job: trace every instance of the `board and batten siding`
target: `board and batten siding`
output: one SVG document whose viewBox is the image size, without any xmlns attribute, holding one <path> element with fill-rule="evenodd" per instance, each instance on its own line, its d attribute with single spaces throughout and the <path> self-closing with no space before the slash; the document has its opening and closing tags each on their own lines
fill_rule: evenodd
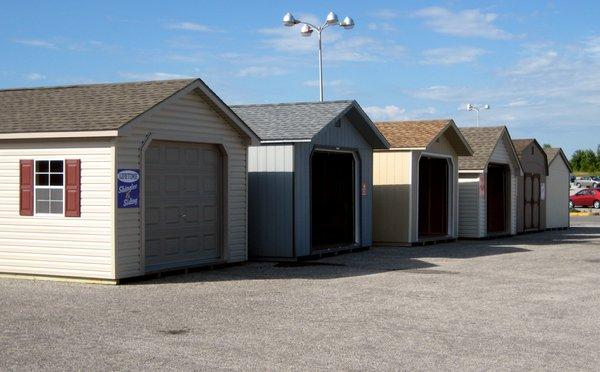
<svg viewBox="0 0 600 372">
<path fill-rule="evenodd" d="M 359 189 L 360 207 L 360 246 L 372 246 L 372 169 L 373 149 L 363 136 L 346 117 L 341 117 L 341 123 L 338 127 L 332 122 L 313 137 L 311 142 L 300 142 L 295 144 L 294 159 L 294 181 L 295 193 L 294 197 L 295 229 L 295 242 L 296 256 L 300 257 L 311 254 L 310 227 L 310 170 L 311 154 L 314 149 L 350 149 L 359 156 L 360 180 L 366 187 L 366 195 L 362 196 Z"/>
<path fill-rule="evenodd" d="M 0 143 L 0 169 L 2 173 L 0 180 L 0 272 L 39 275 L 79 277 L 86 278 L 115 279 L 114 256 L 114 184 L 115 180 L 114 163 L 114 144 L 111 139 L 79 139 L 73 140 L 51 140 L 7 141 Z M 81 217 L 67 217 L 63 215 L 45 216 L 40 215 L 28 216 L 19 216 L 19 163 L 20 159 L 47 160 L 81 159 Z"/>
<path fill-rule="evenodd" d="M 220 144 L 227 154 L 223 154 L 223 169 L 226 173 L 227 187 L 224 193 L 223 210 L 225 217 L 223 247 L 225 260 L 229 262 L 237 262 L 247 260 L 247 148 L 240 133 L 222 118 L 198 95 L 192 92 L 169 102 L 165 102 L 155 111 L 138 121 L 130 124 L 124 128 L 123 135 L 118 138 L 116 150 L 117 169 L 133 168 L 141 170 L 142 180 L 144 176 L 142 161 L 142 146 L 149 140 L 163 140 Z M 136 276 L 144 274 L 144 260 L 141 239 L 142 230 L 141 221 L 142 209 L 117 209 L 116 260 L 116 272 L 117 278 Z M 142 181 L 141 194 L 144 192 Z"/>
<path fill-rule="evenodd" d="M 267 257 L 293 257 L 293 194 L 294 168 L 293 164 L 294 150 L 294 144 L 285 145 L 274 145 L 250 146 L 248 152 L 249 211 L 248 220 L 248 248 L 250 257 L 254 256 Z"/>
<path fill-rule="evenodd" d="M 546 215 L 547 220 L 546 225 L 547 228 L 560 228 L 569 227 L 570 223 L 569 210 L 568 206 L 569 202 L 569 180 L 570 172 L 562 157 L 558 154 L 549 166 L 549 175 L 546 179 L 547 186 L 546 187 L 547 192 L 546 205 L 547 210 Z"/>
<path fill-rule="evenodd" d="M 409 242 L 410 238 L 411 194 L 413 156 L 411 151 L 391 151 L 376 151 L 373 155 L 373 190 L 373 240 L 377 243 L 384 243 Z"/>
</svg>

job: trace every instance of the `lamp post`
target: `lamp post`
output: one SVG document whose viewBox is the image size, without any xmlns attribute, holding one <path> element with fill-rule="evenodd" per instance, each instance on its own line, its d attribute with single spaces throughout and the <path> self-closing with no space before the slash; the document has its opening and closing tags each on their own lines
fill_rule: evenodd
<svg viewBox="0 0 600 372">
<path fill-rule="evenodd" d="M 476 111 L 477 115 L 477 127 L 479 127 L 479 116 L 480 110 L 489 110 L 490 108 L 490 106 L 486 104 L 486 105 L 481 106 L 477 106 L 472 104 L 467 104 L 466 108 L 468 112 L 469 111 Z"/>
<path fill-rule="evenodd" d="M 318 51 L 319 73 L 320 102 L 323 102 L 323 78 L 322 55 L 322 32 L 327 28 L 331 26 L 340 26 L 347 30 L 349 30 L 353 28 L 355 24 L 352 18 L 346 17 L 340 22 L 337 15 L 334 12 L 330 11 L 327 16 L 324 24 L 320 26 L 316 26 L 310 23 L 297 19 L 289 12 L 284 15 L 283 20 L 283 25 L 287 27 L 292 27 L 298 24 L 302 24 L 300 32 L 303 37 L 310 37 L 314 31 L 317 31 L 318 37 Z"/>
</svg>

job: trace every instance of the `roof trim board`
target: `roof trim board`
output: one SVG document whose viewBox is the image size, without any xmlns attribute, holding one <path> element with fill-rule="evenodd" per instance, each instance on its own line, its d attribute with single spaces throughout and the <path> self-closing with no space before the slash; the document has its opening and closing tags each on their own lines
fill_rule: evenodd
<svg viewBox="0 0 600 372">
<path fill-rule="evenodd" d="M 70 138 L 111 137 L 116 137 L 120 134 L 118 130 L 106 130 L 102 131 L 75 131 L 53 132 L 34 132 L 12 133 L 0 133 L 0 139 L 27 139 L 60 138 Z"/>
</svg>

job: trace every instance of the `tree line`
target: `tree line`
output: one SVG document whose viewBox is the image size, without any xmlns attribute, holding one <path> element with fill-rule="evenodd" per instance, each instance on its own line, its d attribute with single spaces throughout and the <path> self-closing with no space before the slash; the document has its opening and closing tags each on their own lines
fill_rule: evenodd
<svg viewBox="0 0 600 372">
<path fill-rule="evenodd" d="M 573 171 L 578 172 L 600 172 L 600 146 L 599 144 L 596 151 L 589 149 L 581 149 L 574 152 L 572 156 L 570 161 Z"/>
</svg>

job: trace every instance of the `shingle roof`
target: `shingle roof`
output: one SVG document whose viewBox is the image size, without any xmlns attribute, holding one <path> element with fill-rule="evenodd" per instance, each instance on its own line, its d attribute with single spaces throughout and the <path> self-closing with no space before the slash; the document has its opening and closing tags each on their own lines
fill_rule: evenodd
<svg viewBox="0 0 600 372">
<path fill-rule="evenodd" d="M 495 127 L 470 127 L 460 128 L 460 131 L 470 144 L 473 151 L 473 156 L 459 156 L 459 170 L 480 170 L 485 169 L 496 145 L 505 129 L 504 125 Z"/>
<path fill-rule="evenodd" d="M 65 131 L 86 131 L 115 130 L 195 81 L 194 79 L 178 80 L 85 85 L 56 87 L 0 90 L 0 133 L 60 132 Z"/>
<path fill-rule="evenodd" d="M 559 154 L 561 150 L 560 148 L 544 148 L 544 150 L 546 153 L 548 161 L 548 163 L 551 163 L 558 154 L 559 156 Z"/>
<path fill-rule="evenodd" d="M 347 110 L 355 102 L 348 100 L 343 101 L 309 102 L 270 104 L 246 105 L 235 105 L 231 107 L 236 114 L 258 135 L 261 140 L 291 140 L 310 139 L 322 129 Z"/>
<path fill-rule="evenodd" d="M 444 119 L 442 120 L 429 120 L 407 121 L 397 121 L 379 122 L 375 123 L 378 128 L 389 142 L 392 148 L 425 148 L 430 144 L 451 121 L 451 119 Z"/>
<path fill-rule="evenodd" d="M 535 140 L 533 139 L 515 139 L 512 141 L 518 156 L 521 157 L 521 154 L 524 149 Z"/>
<path fill-rule="evenodd" d="M 569 171 L 573 171 L 572 170 L 570 163 L 568 159 L 564 153 L 561 148 L 544 148 L 544 150 L 547 156 L 547 159 L 549 166 L 555 158 L 559 155 L 562 157 L 565 163 L 569 169 Z"/>
</svg>

